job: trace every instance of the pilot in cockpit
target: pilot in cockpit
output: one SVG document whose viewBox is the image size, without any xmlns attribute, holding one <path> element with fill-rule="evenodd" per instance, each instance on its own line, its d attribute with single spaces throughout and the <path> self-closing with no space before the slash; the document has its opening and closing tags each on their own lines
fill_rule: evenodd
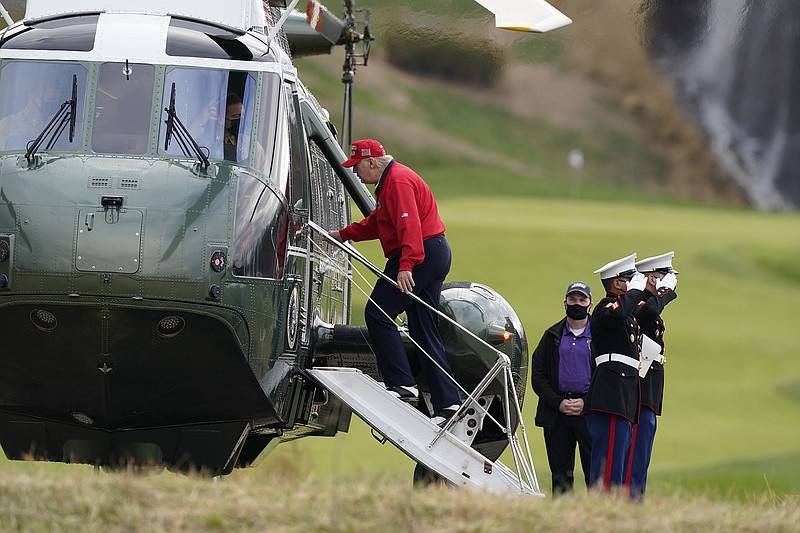
<svg viewBox="0 0 800 533">
<path fill-rule="evenodd" d="M 242 99 L 235 93 L 231 92 L 226 95 L 223 124 L 221 125 L 218 110 L 220 99 L 215 100 L 203 107 L 189 127 L 189 132 L 196 141 L 202 146 L 208 146 L 214 155 L 222 144 L 224 160 L 236 161 L 242 158 L 237 152 L 239 141 L 240 123 L 243 112 L 243 106 Z M 218 132 L 222 129 L 222 137 Z M 211 142 L 214 146 L 207 144 Z"/>
<path fill-rule="evenodd" d="M 16 112 L 0 119 L 0 150 L 24 149 L 29 141 L 35 138 L 55 113 L 60 105 L 67 97 L 60 89 L 55 79 L 38 90 L 32 90 L 28 93 L 25 105 Z M 67 90 L 70 86 L 65 81 L 64 86 Z"/>
<path fill-rule="evenodd" d="M 241 98 L 236 94 L 231 92 L 227 95 L 225 116 L 224 147 L 224 159 L 231 161 L 237 161 L 237 148 L 241 117 L 243 112 L 243 104 Z"/>
</svg>

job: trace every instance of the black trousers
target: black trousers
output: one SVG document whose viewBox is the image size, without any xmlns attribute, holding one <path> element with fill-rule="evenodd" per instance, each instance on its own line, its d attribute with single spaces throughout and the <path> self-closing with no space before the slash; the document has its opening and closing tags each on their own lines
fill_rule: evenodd
<svg viewBox="0 0 800 533">
<path fill-rule="evenodd" d="M 589 487 L 589 472 L 591 457 L 591 441 L 585 416 L 568 416 L 559 412 L 554 425 L 549 428 L 544 428 L 544 437 L 549 464 L 552 475 L 552 493 L 554 497 L 560 494 L 573 490 L 574 478 L 576 443 L 578 448 L 586 486 Z"/>
</svg>

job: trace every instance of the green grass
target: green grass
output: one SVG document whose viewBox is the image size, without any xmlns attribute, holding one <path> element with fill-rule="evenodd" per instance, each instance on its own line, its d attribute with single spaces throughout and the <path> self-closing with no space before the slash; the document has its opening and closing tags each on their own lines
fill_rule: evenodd
<svg viewBox="0 0 800 533">
<path fill-rule="evenodd" d="M 515 63 L 542 64 L 549 64 L 559 66 L 563 66 L 566 47 L 563 37 L 557 34 L 539 34 L 533 35 L 527 34 L 523 34 L 515 40 L 509 49 L 508 54 L 509 61 Z"/>
<path fill-rule="evenodd" d="M 390 107 L 380 109 L 383 115 L 393 116 L 399 121 L 412 119 L 445 140 L 456 139 L 473 147 L 470 159 L 448 155 L 446 149 L 403 149 L 402 137 L 394 140 L 392 147 L 397 156 L 412 165 L 425 168 L 425 177 L 429 176 L 430 166 L 447 168 L 450 176 L 461 178 L 461 169 L 452 167 L 464 162 L 476 169 L 467 176 L 470 180 L 489 183 L 507 181 L 513 186 L 529 187 L 528 183 L 545 180 L 559 185 L 565 190 L 576 182 L 589 187 L 590 193 L 600 195 L 602 188 L 626 186 L 639 182 L 663 182 L 666 171 L 663 161 L 640 139 L 605 128 L 602 133 L 598 131 L 576 131 L 559 128 L 541 120 L 516 116 L 504 107 L 502 101 L 490 104 L 444 90 L 441 86 L 422 84 L 404 87 L 413 105 L 412 109 L 395 110 Z M 567 166 L 567 156 L 570 150 L 579 146 L 584 152 L 585 166 L 578 171 Z M 357 92 L 356 97 L 361 105 L 371 107 L 376 106 L 375 95 Z M 486 164 L 504 158 L 520 170 L 510 172 L 503 164 Z M 498 195 L 510 192 L 500 184 Z M 363 135 L 378 135 L 382 132 L 364 132 Z M 610 154 L 625 154 L 625 157 L 609 157 Z M 445 190 L 462 190 L 444 186 Z M 394 149 L 400 144 L 401 151 Z"/>
</svg>

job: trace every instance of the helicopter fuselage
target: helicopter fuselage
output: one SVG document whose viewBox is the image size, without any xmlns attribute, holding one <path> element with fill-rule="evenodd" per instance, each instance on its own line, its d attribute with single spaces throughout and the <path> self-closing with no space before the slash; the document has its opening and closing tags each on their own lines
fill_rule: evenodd
<svg viewBox="0 0 800 533">
<path fill-rule="evenodd" d="M 309 330 L 303 326 L 309 310 L 331 324 L 345 322 L 349 294 L 344 257 L 338 265 L 317 266 L 312 284 L 308 233 L 300 231 L 314 204 L 317 220 L 334 229 L 350 218 L 343 189 L 318 147 L 307 146 L 299 105 L 304 92 L 286 55 L 262 36 L 180 17 L 122 13 L 86 13 L 21 23 L 5 31 L 0 44 L 0 244 L 8 252 L 0 263 L 0 335 L 5 369 L 0 374 L 0 442 L 8 456 L 109 464 L 128 461 L 229 470 L 237 460 L 231 456 L 252 429 L 291 427 L 297 417 L 302 387 L 296 368 L 308 365 Z M 69 119 L 46 131 L 46 123 L 69 98 L 74 78 L 77 98 Z M 30 147 L 44 127 L 46 141 L 32 154 Z M 232 100 L 237 117 L 229 119 Z"/>
</svg>

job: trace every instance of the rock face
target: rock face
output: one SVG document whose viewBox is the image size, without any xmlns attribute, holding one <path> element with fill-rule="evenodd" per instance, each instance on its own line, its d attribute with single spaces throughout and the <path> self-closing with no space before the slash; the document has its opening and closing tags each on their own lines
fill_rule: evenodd
<svg viewBox="0 0 800 533">
<path fill-rule="evenodd" d="M 795 0 L 771 0 L 767 3 L 748 0 L 643 0 L 643 12 L 647 13 L 651 52 L 660 66 L 675 78 L 683 101 L 700 120 L 724 166 L 744 190 L 755 207 L 766 210 L 796 210 L 800 208 L 800 88 L 800 64 L 796 61 L 800 46 L 800 11 Z"/>
</svg>

